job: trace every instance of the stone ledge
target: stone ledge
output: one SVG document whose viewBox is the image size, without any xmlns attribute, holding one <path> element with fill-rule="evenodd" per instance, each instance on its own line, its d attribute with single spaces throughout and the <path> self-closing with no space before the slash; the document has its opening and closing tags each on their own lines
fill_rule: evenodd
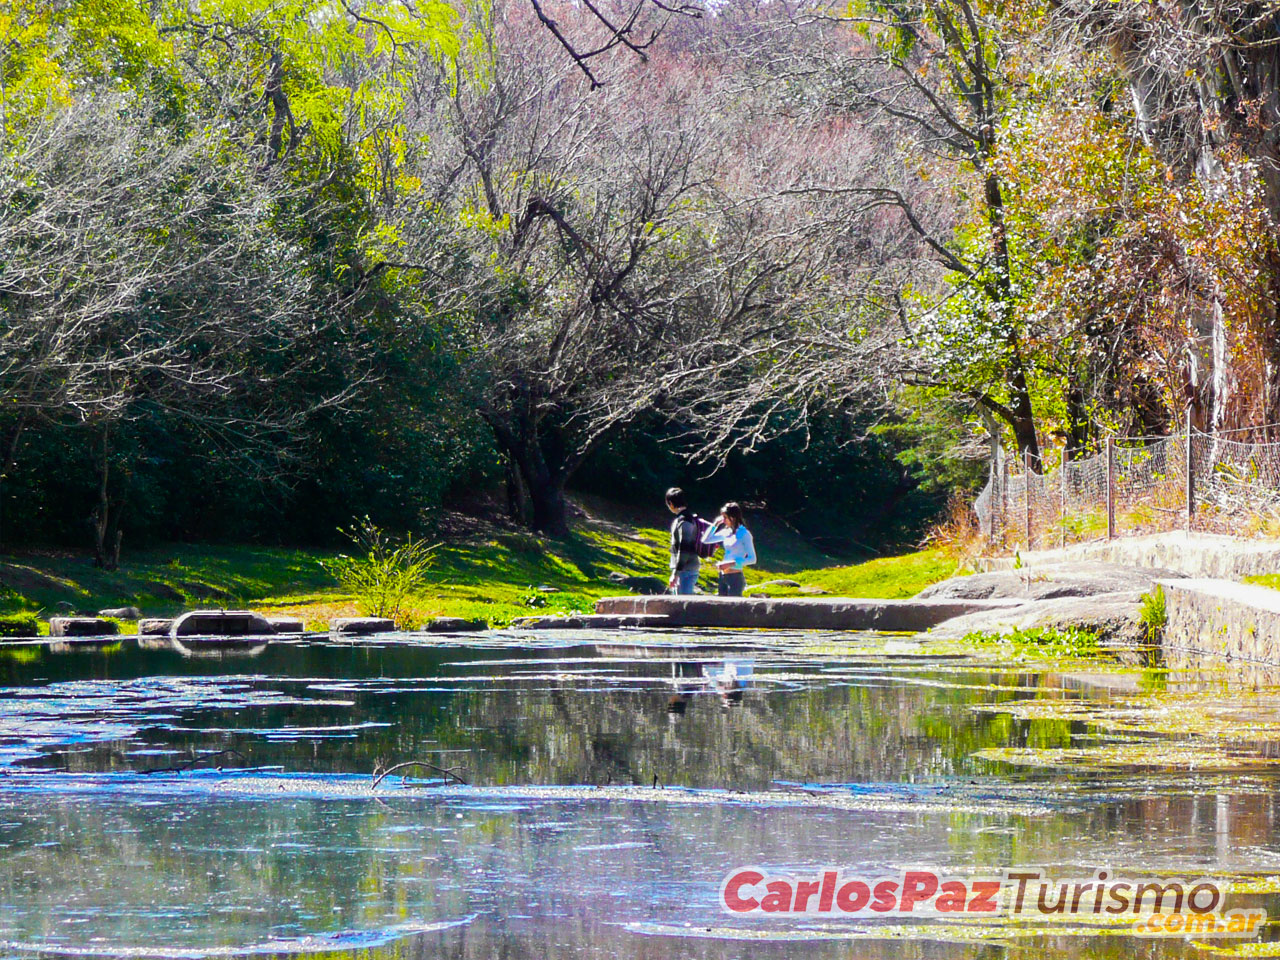
<svg viewBox="0 0 1280 960">
<path fill-rule="evenodd" d="M 184 637 L 190 638 L 203 636 L 216 637 L 268 636 L 276 632 L 267 619 L 256 612 L 245 610 L 226 611 L 222 610 L 197 610 L 182 615 L 173 620 L 168 634 L 173 638 Z"/>
<path fill-rule="evenodd" d="M 782 599 L 679 596 L 604 597 L 595 604 L 596 613 L 612 615 L 661 615 L 668 618 L 665 625 L 676 627 L 795 629 L 901 632 L 921 632 L 952 618 L 984 610 L 997 610 L 1018 604 L 1008 600 L 889 600 L 830 598 L 788 598 Z"/>
<path fill-rule="evenodd" d="M 1068 562 L 1097 561 L 1134 567 L 1161 568 L 1200 578 L 1239 577 L 1280 572 L 1280 541 L 1247 539 L 1215 534 L 1175 531 L 1076 544 L 1061 548 L 1026 550 L 1021 553 L 1022 567 L 1033 570 L 1044 565 Z M 1011 557 L 985 557 L 976 559 L 975 564 L 984 571 L 1013 570 L 1015 560 Z"/>
<path fill-rule="evenodd" d="M 113 636 L 119 634 L 119 627 L 115 622 L 101 618 L 93 617 L 52 617 L 49 622 L 51 637 L 94 637 Z"/>
<path fill-rule="evenodd" d="M 1168 660 L 1179 662 L 1179 652 L 1272 664 L 1280 664 L 1280 592 L 1262 587 L 1215 579 L 1158 580 L 1165 594 L 1167 619 L 1161 639 Z"/>
<path fill-rule="evenodd" d="M 533 629 L 537 630 L 560 629 L 615 629 L 627 627 L 659 627 L 672 625 L 670 616 L 662 614 L 598 614 L 559 616 L 552 615 L 524 617 L 513 620 L 510 626 L 517 629 Z"/>
</svg>

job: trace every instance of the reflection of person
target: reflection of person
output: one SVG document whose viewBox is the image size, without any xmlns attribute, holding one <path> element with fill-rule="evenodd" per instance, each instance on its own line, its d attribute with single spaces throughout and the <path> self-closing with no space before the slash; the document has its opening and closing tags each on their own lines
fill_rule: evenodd
<svg viewBox="0 0 1280 960">
<path fill-rule="evenodd" d="M 665 497 L 668 510 L 677 515 L 671 526 L 670 551 L 670 575 L 668 588 L 682 595 L 694 595 L 700 568 L 700 560 L 697 552 L 698 526 L 695 516 L 689 508 L 684 492 L 678 486 L 668 489 Z"/>
<path fill-rule="evenodd" d="M 720 515 L 702 539 L 705 544 L 723 544 L 724 556 L 717 564 L 719 572 L 718 592 L 720 596 L 742 597 L 745 587 L 745 566 L 755 563 L 757 559 L 751 534 L 745 525 L 741 506 L 736 502 L 729 502 L 722 507 Z"/>
</svg>

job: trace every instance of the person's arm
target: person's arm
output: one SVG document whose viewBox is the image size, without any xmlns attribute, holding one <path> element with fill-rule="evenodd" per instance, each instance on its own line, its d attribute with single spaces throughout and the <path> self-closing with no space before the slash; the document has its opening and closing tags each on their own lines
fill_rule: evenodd
<svg viewBox="0 0 1280 960">
<path fill-rule="evenodd" d="M 680 535 L 681 521 L 678 517 L 673 523 L 671 528 L 670 549 L 670 561 L 671 579 L 673 583 L 678 569 L 680 557 Z"/>
<path fill-rule="evenodd" d="M 701 541 L 706 544 L 724 543 L 732 534 L 731 529 L 725 524 L 718 522 L 711 526 L 703 536 Z"/>
</svg>

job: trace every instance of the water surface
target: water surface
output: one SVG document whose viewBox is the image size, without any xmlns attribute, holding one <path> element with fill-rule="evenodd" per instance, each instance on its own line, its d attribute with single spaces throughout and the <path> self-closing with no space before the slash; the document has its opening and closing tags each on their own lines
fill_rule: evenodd
<svg viewBox="0 0 1280 960">
<path fill-rule="evenodd" d="M 1204 685 L 1204 678 L 1008 663 L 898 651 L 877 638 L 837 637 L 816 651 L 785 634 L 630 634 L 488 636 L 463 643 L 396 637 L 369 643 L 285 642 L 196 651 L 151 644 L 0 646 L 0 938 L 7 954 L 191 956 L 322 953 L 385 957 L 787 957 L 1208 956 L 1193 941 L 1139 941 L 1119 930 L 953 923 L 849 922 L 731 917 L 717 907 L 722 876 L 745 863 L 805 872 L 832 864 L 876 875 L 925 864 L 972 876 L 1028 864 L 1074 878 L 1100 867 L 1133 874 L 1210 872 L 1239 880 L 1280 874 L 1272 737 L 1230 739 L 1116 729 L 1103 718 L 1023 709 L 1031 701 L 1086 701 L 1100 709 Z M 1275 895 L 1238 892 L 1231 905 L 1280 907 Z M 374 774 L 409 759 L 430 763 L 383 779 L 373 792 Z"/>
</svg>

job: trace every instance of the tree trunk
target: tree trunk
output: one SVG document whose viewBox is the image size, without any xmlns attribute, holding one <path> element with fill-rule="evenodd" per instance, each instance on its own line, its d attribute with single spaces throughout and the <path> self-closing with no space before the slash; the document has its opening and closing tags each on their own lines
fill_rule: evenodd
<svg viewBox="0 0 1280 960">
<path fill-rule="evenodd" d="M 535 530 L 552 537 L 562 539 L 569 536 L 567 504 L 563 484 L 558 482 L 548 473 L 529 482 L 529 491 L 533 517 L 532 525 Z"/>
<path fill-rule="evenodd" d="M 123 534 L 119 527 L 119 511 L 113 511 L 109 492 L 110 468 L 109 427 L 103 427 L 100 469 L 99 501 L 91 517 L 94 532 L 95 548 L 95 566 L 111 572 L 118 568 Z"/>
<path fill-rule="evenodd" d="M 569 535 L 567 504 L 564 491 L 570 471 L 549 466 L 541 445 L 537 423 L 527 418 L 513 424 L 492 411 L 483 414 L 518 481 L 527 493 L 528 504 L 532 509 L 532 528 L 536 531 L 555 538 L 563 538 Z"/>
</svg>

